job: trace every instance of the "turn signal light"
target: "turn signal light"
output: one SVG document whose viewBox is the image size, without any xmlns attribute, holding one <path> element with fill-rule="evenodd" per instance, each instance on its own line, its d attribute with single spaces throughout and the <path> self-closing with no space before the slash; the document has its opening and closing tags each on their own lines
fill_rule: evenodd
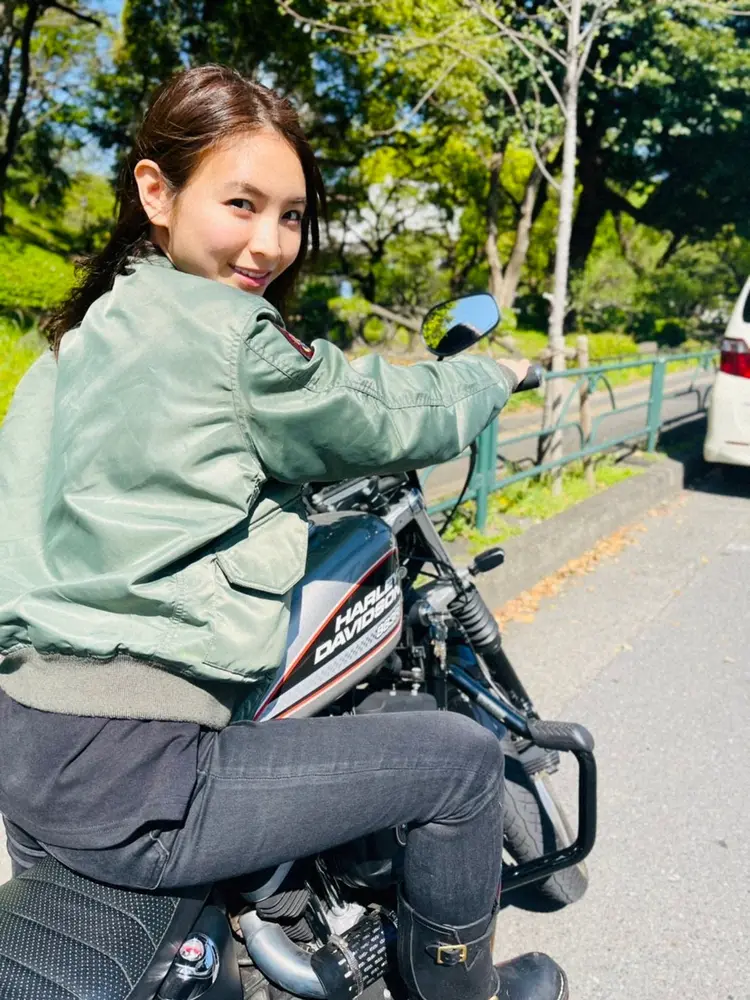
<svg viewBox="0 0 750 1000">
<path fill-rule="evenodd" d="M 737 339 L 724 339 L 721 345 L 721 355 L 720 370 L 725 373 L 745 378 L 750 378 L 750 347 L 745 341 Z"/>
</svg>

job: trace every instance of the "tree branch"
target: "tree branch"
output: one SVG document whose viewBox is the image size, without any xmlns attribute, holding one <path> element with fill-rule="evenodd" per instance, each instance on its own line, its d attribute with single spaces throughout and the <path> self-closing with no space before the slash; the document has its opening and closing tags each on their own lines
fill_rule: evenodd
<svg viewBox="0 0 750 1000">
<path fill-rule="evenodd" d="M 102 27 L 102 21 L 96 17 L 77 10 L 57 0 L 52 0 L 47 6 L 58 9 L 74 17 L 78 20 L 83 22 L 90 23 L 100 28 Z"/>
<path fill-rule="evenodd" d="M 386 130 L 371 133 L 373 137 L 381 138 L 391 135 L 398 131 L 416 115 L 458 65 L 461 60 L 457 59 L 452 62 L 422 96 L 414 107 L 391 128 Z"/>
<path fill-rule="evenodd" d="M 421 329 L 421 321 L 398 314 L 389 309 L 379 305 L 369 302 L 368 305 L 370 311 L 377 316 L 399 324 L 412 331 L 419 333 Z"/>
<path fill-rule="evenodd" d="M 677 234 L 673 234 L 667 247 L 664 253 L 657 263 L 657 268 L 662 268 L 667 264 L 681 246 L 684 238 L 682 234 Z"/>
<path fill-rule="evenodd" d="M 583 43 L 576 70 L 576 83 L 579 83 L 587 66 L 592 48 L 602 26 L 607 13 L 619 0 L 604 0 L 596 10 L 589 25 L 581 34 L 579 41 Z"/>
<path fill-rule="evenodd" d="M 530 132 L 523 112 L 513 89 L 503 77 L 496 70 L 480 56 L 459 50 L 468 58 L 472 59 L 482 66 L 489 75 L 493 77 L 506 94 L 513 107 L 525 138 L 534 156 L 536 162 L 548 182 L 554 189 L 559 191 L 559 184 L 549 172 L 532 134 Z M 455 50 L 456 46 L 447 46 Z"/>
<path fill-rule="evenodd" d="M 479 7 L 479 13 L 495 26 L 499 32 L 509 39 L 514 46 L 522 53 L 530 64 L 539 74 L 544 81 L 553 98 L 560 108 L 563 114 L 566 113 L 564 99 L 541 60 L 527 48 L 520 33 L 514 33 L 491 15 L 485 12 L 483 8 Z M 463 0 L 464 4 L 476 10 L 477 6 L 477 0 Z"/>
<path fill-rule="evenodd" d="M 564 55 L 552 46 L 544 39 L 530 33 L 524 34 L 503 23 L 497 16 L 486 9 L 476 0 L 464 0 L 464 4 L 468 6 L 494 26 L 498 32 L 513 42 L 524 54 L 527 58 L 531 58 L 529 52 L 523 47 L 527 42 L 536 46 L 558 62 L 564 67 L 566 63 Z"/>
</svg>

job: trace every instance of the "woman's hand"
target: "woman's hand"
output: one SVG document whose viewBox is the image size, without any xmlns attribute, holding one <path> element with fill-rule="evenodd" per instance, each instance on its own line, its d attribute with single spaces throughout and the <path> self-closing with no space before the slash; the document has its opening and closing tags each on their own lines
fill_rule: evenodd
<svg viewBox="0 0 750 1000">
<path fill-rule="evenodd" d="M 501 366 L 511 371 L 516 381 L 515 382 L 516 386 L 521 383 L 528 373 L 530 366 L 530 361 L 527 359 L 506 359 L 501 362 L 498 362 Z"/>
</svg>

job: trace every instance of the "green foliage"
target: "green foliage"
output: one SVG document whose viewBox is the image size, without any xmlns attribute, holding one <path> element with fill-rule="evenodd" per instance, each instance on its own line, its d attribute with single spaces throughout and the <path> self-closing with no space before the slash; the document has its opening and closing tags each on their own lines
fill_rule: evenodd
<svg viewBox="0 0 750 1000">
<path fill-rule="evenodd" d="M 562 493 L 553 494 L 550 483 L 540 477 L 521 480 L 491 495 L 488 506 L 488 519 L 485 533 L 480 533 L 473 527 L 477 507 L 473 501 L 463 504 L 453 519 L 444 536 L 449 541 L 462 537 L 468 539 L 470 551 L 478 551 L 489 543 L 497 544 L 521 533 L 526 526 L 546 520 L 589 497 L 637 474 L 642 470 L 615 462 L 611 456 L 605 456 L 595 464 L 595 487 L 590 487 L 587 483 L 582 463 L 577 461 L 565 467 L 562 474 Z"/>
<path fill-rule="evenodd" d="M 62 257 L 35 245 L 12 237 L 0 237 L 0 310 L 7 312 L 35 313 L 49 309 L 60 303 L 71 287 L 73 280 L 73 266 Z"/>
<path fill-rule="evenodd" d="M 101 248 L 111 227 L 114 211 L 114 195 L 110 184 L 105 177 L 78 171 L 71 174 L 61 203 L 57 205 L 35 204 L 23 197 L 9 198 L 7 206 L 8 221 L 7 230 L 9 234 L 54 252 L 67 255 L 87 253 Z"/>
<path fill-rule="evenodd" d="M 175 69 L 216 61 L 255 76 L 290 96 L 318 153 L 331 196 L 328 238 L 314 274 L 303 281 L 287 320 L 305 341 L 326 335 L 345 347 L 365 342 L 385 350 L 412 347 L 415 335 L 404 326 L 371 313 L 370 302 L 412 321 L 437 301 L 489 286 L 488 237 L 494 224 L 500 264 L 505 268 L 518 238 L 522 205 L 538 169 L 516 111 L 520 107 L 553 176 L 560 173 L 561 116 L 539 81 L 542 66 L 560 84 L 561 69 L 540 44 L 535 69 L 509 41 L 508 29 L 563 44 L 563 22 L 554 4 L 531 4 L 541 17 L 534 19 L 523 5 L 405 0 L 300 0 L 292 5 L 318 25 L 302 27 L 273 0 L 236 0 L 200 6 L 180 0 L 125 0 L 120 33 L 108 52 L 113 33 L 105 17 L 102 30 L 50 8 L 35 28 L 33 85 L 8 188 L 8 237 L 69 257 L 101 247 L 114 209 L 108 182 L 82 171 L 88 150 L 72 155 L 93 136 L 123 156 L 151 90 Z M 625 345 L 600 339 L 618 332 L 675 346 L 688 337 L 720 330 L 750 266 L 750 198 L 744 178 L 750 135 L 746 104 L 750 73 L 750 37 L 746 20 L 726 16 L 720 4 L 619 2 L 610 9 L 582 82 L 577 209 L 573 243 L 574 272 L 566 330 L 592 333 L 591 359 L 627 353 Z M 547 323 L 558 208 L 554 187 L 543 181 L 535 203 L 529 244 L 513 311 L 506 310 L 500 335 L 512 333 L 524 354 L 538 355 Z M 0 309 L 43 310 L 58 300 L 64 281 L 17 253 L 0 285 Z M 354 297 L 339 300 L 342 279 L 353 285 Z"/>
<path fill-rule="evenodd" d="M 362 331 L 363 338 L 367 344 L 372 346 L 380 344 L 385 340 L 386 324 L 379 318 L 371 315 L 365 322 Z"/>
<path fill-rule="evenodd" d="M 0 424 L 4 418 L 18 383 L 26 371 L 42 351 L 42 341 L 35 329 L 25 332 L 11 321 L 0 319 Z"/>
<path fill-rule="evenodd" d="M 617 358 L 621 356 L 638 355 L 638 346 L 632 335 L 615 332 L 601 332 L 588 336 L 589 354 L 591 364 L 606 359 Z M 567 336 L 566 341 L 568 346 L 575 347 L 576 336 Z"/>
<path fill-rule="evenodd" d="M 343 347 L 348 346 L 352 338 L 352 334 L 346 322 L 335 314 L 331 307 L 330 303 L 335 300 L 336 292 L 333 282 L 320 278 L 312 277 L 303 282 L 289 309 L 287 321 L 294 334 L 308 344 L 319 338 L 329 339 Z"/>
</svg>

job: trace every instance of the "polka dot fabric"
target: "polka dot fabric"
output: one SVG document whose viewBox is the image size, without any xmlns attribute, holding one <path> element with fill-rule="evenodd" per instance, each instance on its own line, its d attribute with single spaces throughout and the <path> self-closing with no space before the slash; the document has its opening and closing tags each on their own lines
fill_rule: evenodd
<svg viewBox="0 0 750 1000">
<path fill-rule="evenodd" d="M 174 951 L 199 913 L 200 900 L 130 891 L 95 883 L 69 870 L 50 857 L 21 875 L 0 887 L 0 1000 L 135 1000 L 146 994 L 137 987 L 163 947 L 171 945 Z M 181 902 L 188 920 L 176 921 Z M 175 923 L 184 924 L 184 933 L 175 938 Z"/>
</svg>

